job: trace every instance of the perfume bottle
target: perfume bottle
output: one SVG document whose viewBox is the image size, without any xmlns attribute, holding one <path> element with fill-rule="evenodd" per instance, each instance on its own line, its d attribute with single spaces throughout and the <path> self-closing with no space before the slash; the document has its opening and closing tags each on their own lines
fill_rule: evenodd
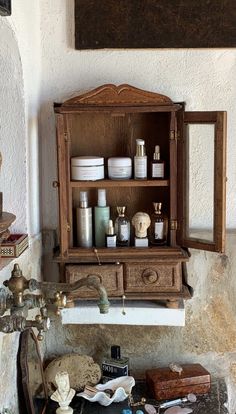
<svg viewBox="0 0 236 414">
<path fill-rule="evenodd" d="M 77 243 L 79 247 L 83 247 L 87 248 L 92 247 L 93 242 L 92 237 L 92 208 L 88 206 L 88 196 L 86 191 L 82 191 L 81 190 L 80 195 L 79 207 L 76 208 L 77 234 Z"/>
<path fill-rule="evenodd" d="M 151 165 L 151 177 L 153 178 L 162 179 L 164 178 L 165 170 L 165 163 L 160 157 L 160 146 L 158 145 L 155 146 L 155 151 L 153 155 L 153 159 Z"/>
<path fill-rule="evenodd" d="M 95 246 L 98 247 L 105 247 L 105 236 L 110 217 L 110 207 L 106 205 L 106 190 L 104 189 L 98 189 L 98 204 L 94 209 L 95 232 Z"/>
<path fill-rule="evenodd" d="M 117 207 L 117 210 L 118 216 L 115 221 L 115 230 L 117 237 L 117 246 L 129 246 L 130 244 L 130 222 L 128 218 L 125 214 L 126 207 L 124 206 L 122 207 Z"/>
<path fill-rule="evenodd" d="M 102 363 L 102 369 L 103 381 L 104 381 L 116 378 L 122 376 L 128 376 L 129 370 L 129 359 L 126 357 L 121 357 L 121 355 L 120 346 L 116 345 L 112 345 L 114 346 L 111 346 L 111 353 L 110 357 L 105 358 Z"/>
<path fill-rule="evenodd" d="M 111 248 L 116 247 L 116 235 L 114 231 L 113 221 L 111 220 L 109 220 L 109 221 L 106 233 L 106 247 Z"/>
<path fill-rule="evenodd" d="M 154 208 L 154 212 L 151 217 L 150 236 L 150 240 L 151 244 L 158 245 L 163 245 L 167 243 L 168 225 L 168 220 L 167 216 L 163 214 L 161 210 L 162 206 L 162 203 L 154 202 L 153 204 Z"/>
<path fill-rule="evenodd" d="M 134 158 L 134 179 L 147 179 L 147 159 L 145 145 L 145 141 L 141 139 L 136 139 L 136 154 Z"/>
</svg>

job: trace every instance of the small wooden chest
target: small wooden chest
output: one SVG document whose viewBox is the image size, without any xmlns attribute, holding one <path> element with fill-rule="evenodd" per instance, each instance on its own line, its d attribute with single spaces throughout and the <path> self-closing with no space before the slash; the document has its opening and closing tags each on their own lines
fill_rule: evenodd
<svg viewBox="0 0 236 414">
<path fill-rule="evenodd" d="M 199 364 L 184 364 L 182 366 L 183 370 L 181 374 L 177 372 L 172 372 L 170 368 L 160 368 L 148 370 L 146 372 L 146 381 L 150 391 L 151 395 L 157 400 L 162 400 L 179 397 L 183 397 L 188 395 L 189 393 L 193 393 L 197 395 L 202 394 L 208 393 L 210 390 L 211 382 L 210 373 L 204 368 Z"/>
<path fill-rule="evenodd" d="M 28 235 L 26 234 L 11 234 L 8 238 L 8 239 L 2 242 L 0 246 L 0 257 L 10 258 L 16 258 L 20 256 L 24 251 L 24 250 L 28 248 L 28 243 L 29 245 L 28 239 Z"/>
</svg>

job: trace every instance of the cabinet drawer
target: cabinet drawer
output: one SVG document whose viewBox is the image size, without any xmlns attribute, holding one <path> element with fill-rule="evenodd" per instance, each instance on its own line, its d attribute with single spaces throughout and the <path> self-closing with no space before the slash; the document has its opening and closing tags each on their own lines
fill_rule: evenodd
<svg viewBox="0 0 236 414">
<path fill-rule="evenodd" d="M 148 293 L 163 292 L 180 292 L 182 285 L 182 280 L 181 263 L 170 263 L 166 264 L 160 263 L 146 263 L 142 264 L 138 263 L 131 263 L 125 265 L 125 292 L 129 293 L 140 292 Z"/>
<path fill-rule="evenodd" d="M 123 295 L 123 266 L 119 264 L 120 265 L 107 264 L 109 265 L 70 265 L 66 266 L 66 282 L 73 283 L 89 275 L 93 275 L 97 276 L 105 288 L 109 297 L 115 296 L 119 296 Z M 97 293 L 95 289 L 89 288 L 85 286 L 79 289 L 75 294 L 73 293 L 69 295 L 84 298 L 97 298 Z"/>
</svg>

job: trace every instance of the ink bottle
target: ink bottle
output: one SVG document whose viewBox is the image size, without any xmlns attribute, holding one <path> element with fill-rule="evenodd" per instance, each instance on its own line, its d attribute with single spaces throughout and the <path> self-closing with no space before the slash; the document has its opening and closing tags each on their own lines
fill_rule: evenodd
<svg viewBox="0 0 236 414">
<path fill-rule="evenodd" d="M 111 352 L 110 357 L 105 358 L 103 362 L 102 363 L 102 369 L 103 381 L 105 382 L 112 379 L 122 376 L 128 376 L 129 366 L 128 368 L 129 360 L 127 357 L 121 357 L 121 353 L 120 346 L 116 345 L 112 345 L 114 346 L 111 346 Z"/>
</svg>

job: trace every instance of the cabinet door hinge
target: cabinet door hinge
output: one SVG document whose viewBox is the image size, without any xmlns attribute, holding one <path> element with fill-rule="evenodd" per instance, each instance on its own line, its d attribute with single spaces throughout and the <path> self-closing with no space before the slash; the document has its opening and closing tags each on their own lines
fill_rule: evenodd
<svg viewBox="0 0 236 414">
<path fill-rule="evenodd" d="M 64 138 L 65 142 L 68 142 L 68 137 L 67 132 L 64 132 Z"/>
<path fill-rule="evenodd" d="M 177 140 L 178 136 L 178 134 L 176 130 L 171 130 L 170 133 L 170 140 Z"/>
<path fill-rule="evenodd" d="M 68 221 L 66 226 L 67 232 L 70 232 L 71 230 L 71 226 L 69 222 Z"/>
<path fill-rule="evenodd" d="M 177 230 L 178 228 L 178 221 L 176 220 L 170 220 L 170 230 Z"/>
</svg>

